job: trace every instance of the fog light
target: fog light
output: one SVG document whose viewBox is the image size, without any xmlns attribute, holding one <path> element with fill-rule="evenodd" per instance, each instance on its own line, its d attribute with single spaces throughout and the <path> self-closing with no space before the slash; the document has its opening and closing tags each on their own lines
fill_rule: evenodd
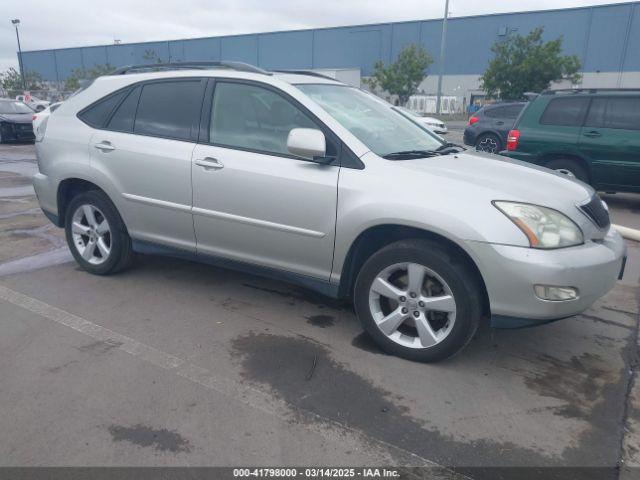
<svg viewBox="0 0 640 480">
<path fill-rule="evenodd" d="M 563 301 L 572 300 L 578 298 L 578 289 L 571 287 L 563 287 L 543 285 L 535 285 L 534 288 L 537 297 L 543 300 L 552 301 Z"/>
</svg>

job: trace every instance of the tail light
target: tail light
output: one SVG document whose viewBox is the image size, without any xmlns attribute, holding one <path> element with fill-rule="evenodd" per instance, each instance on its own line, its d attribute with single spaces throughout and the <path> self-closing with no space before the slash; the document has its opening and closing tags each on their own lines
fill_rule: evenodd
<svg viewBox="0 0 640 480">
<path fill-rule="evenodd" d="M 517 147 L 520 137 L 520 131 L 516 129 L 510 131 L 507 137 L 507 150 L 510 151 L 514 151 L 518 148 Z"/>
<path fill-rule="evenodd" d="M 471 116 L 473 117 L 470 117 L 468 123 L 469 125 L 473 125 L 479 121 L 479 118 L 475 116 Z"/>
</svg>

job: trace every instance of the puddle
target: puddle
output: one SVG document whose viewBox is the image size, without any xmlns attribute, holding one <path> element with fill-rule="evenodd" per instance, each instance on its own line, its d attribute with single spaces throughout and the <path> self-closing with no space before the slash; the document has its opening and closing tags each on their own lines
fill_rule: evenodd
<svg viewBox="0 0 640 480">
<path fill-rule="evenodd" d="M 125 441 L 141 447 L 152 447 L 157 451 L 178 453 L 176 452 L 189 452 L 191 449 L 189 442 L 178 433 L 164 428 L 160 429 L 156 429 L 142 424 L 139 424 L 129 427 L 113 425 L 108 428 L 114 442 Z"/>
</svg>

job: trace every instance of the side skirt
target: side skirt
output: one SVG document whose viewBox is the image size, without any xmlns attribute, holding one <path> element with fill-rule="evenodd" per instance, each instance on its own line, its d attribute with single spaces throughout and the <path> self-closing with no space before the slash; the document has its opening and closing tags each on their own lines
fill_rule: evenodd
<svg viewBox="0 0 640 480">
<path fill-rule="evenodd" d="M 132 247 L 135 252 L 143 254 L 166 256 L 204 263 L 222 268 L 233 270 L 282 281 L 303 287 L 329 297 L 334 298 L 338 298 L 339 285 L 307 276 L 299 274 L 220 257 L 199 253 L 192 253 L 178 248 L 161 245 L 151 242 L 132 239 Z"/>
</svg>

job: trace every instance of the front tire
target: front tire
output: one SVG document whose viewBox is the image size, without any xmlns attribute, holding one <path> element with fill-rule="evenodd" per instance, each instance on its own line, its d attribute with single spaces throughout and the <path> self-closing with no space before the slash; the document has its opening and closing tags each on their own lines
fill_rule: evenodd
<svg viewBox="0 0 640 480">
<path fill-rule="evenodd" d="M 450 251 L 433 241 L 417 239 L 394 242 L 378 251 L 366 261 L 357 277 L 354 294 L 354 301 L 356 312 L 365 330 L 385 352 L 411 360 L 426 362 L 437 362 L 452 356 L 464 348 L 474 335 L 479 325 L 482 313 L 482 296 L 475 272 L 463 261 Z"/>
<path fill-rule="evenodd" d="M 127 267 L 131 263 L 133 256 L 131 241 L 124 224 L 116 208 L 107 196 L 101 192 L 96 190 L 82 193 L 74 197 L 66 209 L 65 224 L 66 239 L 72 254 L 77 262 L 84 270 L 97 275 L 105 275 L 115 273 Z"/>
</svg>

